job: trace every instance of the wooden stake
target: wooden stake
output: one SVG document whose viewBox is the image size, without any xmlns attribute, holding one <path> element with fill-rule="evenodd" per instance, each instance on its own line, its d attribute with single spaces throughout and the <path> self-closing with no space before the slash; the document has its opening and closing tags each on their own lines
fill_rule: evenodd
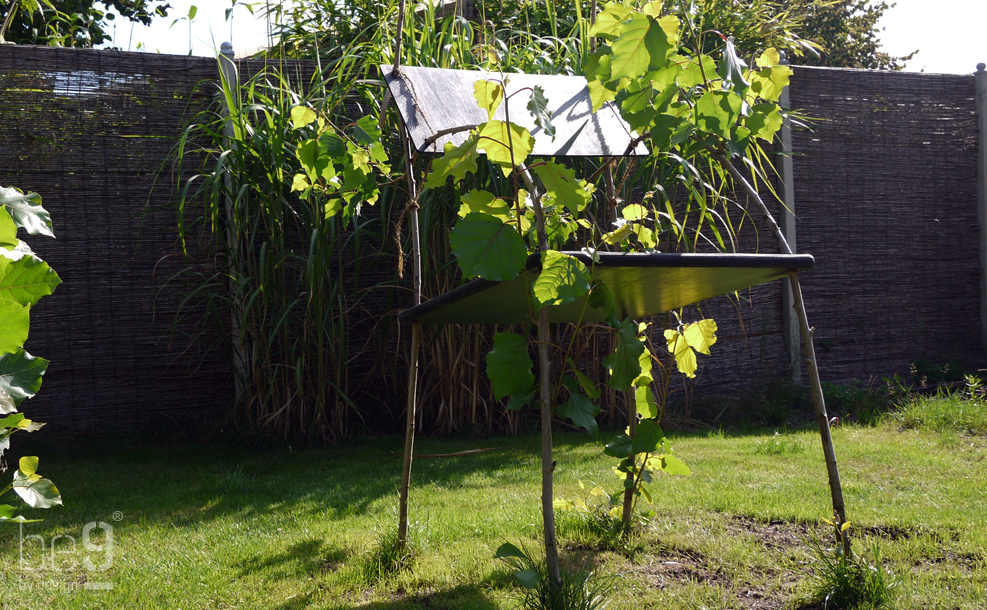
<svg viewBox="0 0 987 610">
<path fill-rule="evenodd" d="M 811 389 L 826 462 L 836 525 L 838 531 L 846 520 L 845 508 L 839 472 L 829 425 L 829 421 L 815 357 L 812 339 L 813 329 L 809 326 L 801 292 L 798 273 L 792 271 L 789 276 L 800 327 L 802 348 L 810 378 Z M 793 253 L 779 226 L 758 193 L 723 153 L 716 153 L 717 159 L 744 188 L 748 195 L 754 200 L 775 236 L 783 253 L 788 254 Z M 849 532 L 841 532 L 845 556 L 852 557 Z"/>
</svg>

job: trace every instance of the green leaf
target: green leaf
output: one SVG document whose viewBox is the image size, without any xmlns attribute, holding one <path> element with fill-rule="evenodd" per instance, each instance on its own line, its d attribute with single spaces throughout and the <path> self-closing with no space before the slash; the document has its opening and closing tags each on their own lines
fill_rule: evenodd
<svg viewBox="0 0 987 610">
<path fill-rule="evenodd" d="M 528 130 L 518 125 L 497 120 L 492 120 L 480 126 L 478 134 L 478 148 L 486 153 L 489 161 L 500 166 L 506 177 L 510 175 L 514 168 L 525 161 L 533 149 L 534 141 Z"/>
<path fill-rule="evenodd" d="M 629 18 L 632 12 L 631 8 L 620 3 L 608 2 L 597 16 L 595 22 L 590 31 L 590 36 L 597 36 L 608 40 L 612 40 L 618 35 L 621 24 Z"/>
<path fill-rule="evenodd" d="M 450 244 L 458 264 L 466 277 L 480 277 L 493 281 L 505 281 L 516 277 L 524 266 L 528 256 L 524 240 L 512 225 L 505 224 L 502 220 L 481 213 L 473 212 L 457 222 L 450 235 Z"/>
<path fill-rule="evenodd" d="M 19 428 L 20 422 L 24 420 L 25 416 L 20 413 L 14 413 L 0 420 L 0 428 L 10 429 L 13 428 Z"/>
<path fill-rule="evenodd" d="M 536 311 L 546 306 L 570 303 L 585 295 L 590 289 L 590 275 L 584 264 L 572 256 L 553 250 L 548 250 L 541 253 L 542 267 L 540 272 L 532 287 L 532 294 L 534 298 Z"/>
<path fill-rule="evenodd" d="M 567 360 L 571 368 L 570 371 L 574 376 L 579 387 L 593 400 L 598 399 L 601 394 L 601 390 L 597 388 L 594 383 L 590 378 L 577 368 L 575 362 L 574 363 L 571 358 Z"/>
<path fill-rule="evenodd" d="M 728 83 L 742 96 L 744 91 L 750 86 L 744 77 L 744 71 L 746 64 L 737 54 L 732 36 L 727 41 L 723 53 L 719 68 L 719 72 L 723 79 L 724 83 Z"/>
<path fill-rule="evenodd" d="M 14 475 L 14 479 L 12 483 L 13 489 L 22 500 L 33 508 L 49 508 L 53 506 L 63 504 L 59 491 L 49 479 L 41 478 L 34 474 L 26 477 L 19 469 Z"/>
<path fill-rule="evenodd" d="M 658 418 L 658 407 L 651 389 L 650 385 L 643 385 L 635 388 L 635 397 L 637 413 L 643 418 L 650 419 Z"/>
<path fill-rule="evenodd" d="M 532 403 L 537 392 L 537 388 L 533 385 L 528 391 L 514 394 L 512 395 L 505 408 L 509 410 L 521 410 L 526 404 L 530 404 Z"/>
<path fill-rule="evenodd" d="M 27 519 L 22 516 L 14 516 L 14 507 L 7 505 L 0 505 L 0 523 L 6 522 L 23 523 L 30 523 L 42 521 L 38 519 Z"/>
<path fill-rule="evenodd" d="M 790 78 L 792 71 L 788 66 L 780 65 L 767 67 L 755 72 L 751 73 L 751 89 L 762 98 L 770 102 L 777 102 L 784 88 L 789 85 Z"/>
<path fill-rule="evenodd" d="M 6 298 L 0 298 L 0 352 L 5 354 L 19 350 L 27 339 L 29 330 L 30 307 Z"/>
<path fill-rule="evenodd" d="M 664 332 L 669 351 L 675 356 L 677 368 L 689 378 L 694 378 L 697 365 L 695 354 L 690 347 L 686 338 L 675 330 L 669 329 Z"/>
<path fill-rule="evenodd" d="M 675 456 L 671 455 L 663 455 L 661 458 L 661 470 L 667 474 L 672 475 L 691 476 L 691 470 L 685 463 Z"/>
<path fill-rule="evenodd" d="M 605 446 L 604 453 L 612 457 L 623 459 L 632 455 L 632 439 L 625 433 L 621 433 Z"/>
<path fill-rule="evenodd" d="M 316 120 L 317 116 L 315 112 L 310 108 L 302 105 L 298 105 L 291 108 L 290 114 L 294 130 L 300 129 L 310 124 Z"/>
<path fill-rule="evenodd" d="M 556 133 L 556 127 L 551 123 L 552 114 L 548 109 L 548 101 L 541 86 L 535 85 L 532 90 L 532 95 L 526 107 L 534 119 L 536 126 L 544 130 L 545 134 L 549 136 L 554 140 Z"/>
<path fill-rule="evenodd" d="M 497 198 L 491 192 L 480 190 L 473 190 L 461 197 L 461 204 L 457 215 L 462 218 L 473 212 L 479 212 L 498 219 L 506 223 L 511 220 L 511 208 L 508 202 Z"/>
<path fill-rule="evenodd" d="M 17 227 L 24 228 L 29 234 L 41 234 L 54 237 L 51 221 L 48 213 L 42 206 L 42 199 L 35 193 L 24 193 L 15 187 L 0 187 L 0 205 L 6 207 L 12 219 Z"/>
<path fill-rule="evenodd" d="M 634 12 L 619 27 L 619 35 L 612 43 L 611 75 L 609 80 L 616 81 L 625 78 L 634 80 L 647 72 L 652 59 L 648 42 L 648 38 L 652 31 L 652 19 L 642 13 Z"/>
<path fill-rule="evenodd" d="M 17 227 L 6 208 L 0 206 L 0 248 L 4 248 L 9 250 L 14 248 L 18 245 L 17 232 Z"/>
<path fill-rule="evenodd" d="M 39 458 L 35 456 L 25 456 L 20 458 L 19 463 L 19 470 L 25 477 L 29 477 L 37 472 L 37 468 L 39 463 Z"/>
<path fill-rule="evenodd" d="M 591 435 L 596 436 L 598 433 L 598 426 L 595 418 L 600 412 L 600 406 L 594 403 L 587 397 L 580 394 L 571 394 L 569 401 L 564 405 L 560 414 L 565 418 L 569 419 L 577 426 L 586 429 Z"/>
<path fill-rule="evenodd" d="M 477 80 L 474 84 L 474 96 L 480 108 L 486 110 L 488 114 L 488 120 L 492 120 L 503 101 L 504 97 L 504 88 L 499 82 L 488 80 Z"/>
<path fill-rule="evenodd" d="M 616 92 L 606 87 L 602 80 L 592 80 L 588 82 L 588 88 L 593 108 L 593 112 L 598 112 L 606 102 L 613 101 L 616 97 Z"/>
<path fill-rule="evenodd" d="M 61 281 L 57 274 L 42 260 L 36 256 L 31 255 L 15 260 L 5 257 L 0 257 L 0 299 L 6 299 L 28 306 L 33 305 L 44 296 L 49 295 Z"/>
<path fill-rule="evenodd" d="M 781 58 L 780 54 L 774 47 L 770 47 L 763 52 L 758 58 L 755 63 L 757 67 L 762 68 L 772 67 L 780 64 Z"/>
<path fill-rule="evenodd" d="M 468 173 L 475 173 L 477 169 L 476 161 L 478 154 L 478 138 L 476 133 L 472 133 L 460 146 L 454 146 L 451 142 L 447 142 L 444 147 L 444 154 L 432 163 L 432 170 L 425 183 L 424 188 L 436 188 L 444 185 L 448 177 L 452 177 L 457 184 Z"/>
<path fill-rule="evenodd" d="M 592 199 L 593 189 L 585 180 L 576 179 L 574 170 L 550 160 L 536 165 L 532 168 L 541 180 L 548 194 L 575 215 L 579 213 L 588 206 Z"/>
<path fill-rule="evenodd" d="M 664 437 L 663 433 L 658 423 L 651 419 L 644 419 L 637 423 L 635 430 L 635 435 L 632 441 L 631 454 L 648 453 L 653 453 L 660 445 Z"/>
<path fill-rule="evenodd" d="M 515 575 L 520 584 L 527 589 L 531 590 L 539 588 L 540 576 L 536 571 L 530 570 L 518 570 Z"/>
<path fill-rule="evenodd" d="M 8 394 L 15 404 L 19 405 L 23 400 L 33 397 L 41 387 L 42 377 L 46 370 L 48 362 L 41 358 L 34 357 L 19 348 L 16 352 L 0 355 L 0 390 Z"/>
<path fill-rule="evenodd" d="M 379 121 L 371 115 L 365 115 L 356 122 L 353 128 L 353 137 L 356 142 L 362 146 L 369 146 L 380 142 L 382 134 L 380 127 Z"/>
<path fill-rule="evenodd" d="M 604 360 L 604 366 L 609 370 L 611 375 L 607 384 L 620 391 L 625 391 L 630 388 L 636 378 L 641 374 L 640 357 L 645 348 L 642 342 L 638 339 L 635 325 L 627 320 L 619 325 L 616 352 Z"/>
<path fill-rule="evenodd" d="M 712 319 L 705 319 L 698 322 L 687 324 L 682 331 L 690 347 L 703 354 L 709 355 L 709 349 L 716 341 L 715 333 L 717 330 L 716 322 Z"/>
<path fill-rule="evenodd" d="M 778 107 L 774 104 L 767 104 L 759 104 L 752 107 L 752 113 L 745 120 L 744 124 L 751 132 L 753 136 L 771 142 L 783 123 L 783 118 Z"/>
<path fill-rule="evenodd" d="M 527 556 L 516 546 L 510 543 L 503 543 L 497 550 L 494 558 L 497 559 L 512 557 L 520 559 L 527 559 Z"/>
<path fill-rule="evenodd" d="M 495 398 L 499 400 L 508 395 L 522 394 L 529 391 L 535 385 L 535 377 L 532 372 L 533 362 L 530 357 L 527 338 L 511 333 L 497 333 L 494 337 L 494 347 L 486 356 L 487 374 L 493 385 Z"/>
<path fill-rule="evenodd" d="M 612 294 L 608 287 L 603 282 L 598 282 L 593 285 L 590 293 L 587 299 L 587 305 L 593 309 L 599 309 L 607 314 L 607 324 L 614 328 L 619 328 L 620 323 L 615 314 L 616 308 Z"/>
<path fill-rule="evenodd" d="M 730 139 L 730 130 L 739 115 L 743 102 L 742 97 L 731 91 L 707 91 L 696 104 L 697 117 L 696 126 L 709 133 L 717 135 L 726 139 Z"/>
<path fill-rule="evenodd" d="M 711 81 L 717 81 L 717 67 L 715 61 L 707 55 L 701 55 L 699 59 L 690 57 L 678 56 L 673 57 L 672 60 L 682 66 L 681 74 L 677 77 L 676 82 L 680 87 L 687 90 L 705 83 L 707 78 Z"/>
</svg>

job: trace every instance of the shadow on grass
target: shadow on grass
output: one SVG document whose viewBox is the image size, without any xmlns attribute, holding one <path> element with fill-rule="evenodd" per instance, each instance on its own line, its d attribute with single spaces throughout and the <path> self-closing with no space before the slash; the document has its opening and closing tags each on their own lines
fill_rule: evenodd
<svg viewBox="0 0 987 610">
<path fill-rule="evenodd" d="M 392 600 L 380 602 L 373 602 L 363 607 L 369 610 L 416 610 L 420 609 L 437 610 L 494 610 L 498 607 L 489 597 L 486 591 L 480 585 L 467 585 L 463 584 L 444 590 L 409 593 L 397 593 Z"/>
</svg>

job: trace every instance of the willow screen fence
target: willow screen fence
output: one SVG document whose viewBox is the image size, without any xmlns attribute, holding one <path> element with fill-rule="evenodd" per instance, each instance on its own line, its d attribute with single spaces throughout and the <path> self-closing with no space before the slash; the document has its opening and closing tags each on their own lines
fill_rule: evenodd
<svg viewBox="0 0 987 610">
<path fill-rule="evenodd" d="M 233 374 L 218 341 L 190 341 L 187 336 L 203 326 L 192 311 L 176 329 L 171 326 L 183 296 L 165 283 L 184 268 L 175 240 L 174 176 L 168 163 L 172 148 L 186 125 L 217 100 L 217 64 L 213 59 L 120 52 L 1 45 L 0 54 L 0 110 L 5 132 L 0 142 L 0 184 L 39 192 L 54 221 L 57 240 L 28 240 L 65 282 L 35 310 L 27 350 L 52 361 L 41 393 L 27 405 L 28 415 L 74 436 L 92 429 L 154 429 L 188 433 L 205 421 L 220 421 L 233 396 Z M 820 121 L 793 134 L 798 251 L 814 254 L 817 266 L 802 279 L 823 378 L 835 381 L 907 374 L 912 361 L 955 362 L 973 370 L 983 366 L 977 196 L 978 133 L 973 76 L 943 76 L 796 67 L 790 90 L 791 106 Z M 707 308 L 721 328 L 713 357 L 704 358 L 692 399 L 744 390 L 790 374 L 782 323 L 782 285 L 778 282 L 748 290 L 738 300 L 714 299 Z M 368 413 L 372 427 L 389 428 L 400 416 L 403 358 L 373 352 L 397 350 L 372 338 L 401 302 L 384 297 L 365 306 L 360 328 L 352 331 L 351 399 Z M 443 388 L 436 384 L 422 410 L 423 430 L 455 405 L 442 399 Z M 381 375 L 381 363 L 392 366 L 385 385 L 362 382 L 361 375 Z M 300 78 L 314 70 L 313 65 L 295 61 L 287 67 Z M 246 74 L 262 69 L 263 62 L 239 62 Z M 482 351 L 468 351 L 480 371 Z"/>
</svg>

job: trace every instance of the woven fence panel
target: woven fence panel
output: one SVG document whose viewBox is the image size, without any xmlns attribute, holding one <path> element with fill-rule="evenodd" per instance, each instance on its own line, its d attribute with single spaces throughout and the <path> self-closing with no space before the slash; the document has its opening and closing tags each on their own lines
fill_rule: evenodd
<svg viewBox="0 0 987 610">
<path fill-rule="evenodd" d="M 973 370 L 985 364 L 980 321 L 977 202 L 977 119 L 975 115 L 973 77 L 808 68 L 796 68 L 790 89 L 792 107 L 818 119 L 813 131 L 799 130 L 793 134 L 798 250 L 815 255 L 816 267 L 802 278 L 810 323 L 815 327 L 815 346 L 822 378 L 834 380 L 908 374 L 910 362 L 920 360 L 941 364 L 954 360 Z"/>
<path fill-rule="evenodd" d="M 170 329 L 177 306 L 178 292 L 159 289 L 183 265 L 175 253 L 175 221 L 172 178 L 165 164 L 180 132 L 192 117 L 208 105 L 216 90 L 215 60 L 148 54 L 4 45 L 0 47 L 0 111 L 4 126 L 0 183 L 38 192 L 52 217 L 57 240 L 29 235 L 30 246 L 58 272 L 64 283 L 34 308 L 27 351 L 50 360 L 42 391 L 24 406 L 28 415 L 73 434 L 95 428 L 195 428 L 193 417 L 213 413 L 231 395 L 231 378 L 219 354 L 204 354 Z"/>
</svg>

